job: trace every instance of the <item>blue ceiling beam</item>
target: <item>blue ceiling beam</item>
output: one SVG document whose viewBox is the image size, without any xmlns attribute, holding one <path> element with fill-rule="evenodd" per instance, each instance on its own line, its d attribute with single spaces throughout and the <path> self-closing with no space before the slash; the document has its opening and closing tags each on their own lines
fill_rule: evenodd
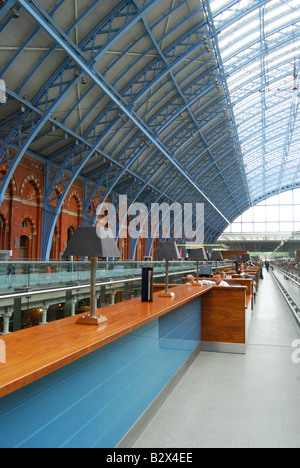
<svg viewBox="0 0 300 468">
<path fill-rule="evenodd" d="M 178 171 L 184 179 L 188 185 L 190 184 L 189 177 L 194 184 L 192 189 L 195 190 L 196 196 L 201 196 L 201 192 L 195 179 L 193 175 L 192 177 L 184 168 L 184 164 L 180 164 L 180 156 L 174 165 L 174 161 L 173 156 L 170 149 L 167 148 L 166 140 L 164 137 L 164 141 L 159 142 L 155 134 L 155 133 L 150 130 L 149 120 L 146 127 L 143 122 L 140 117 L 139 119 L 134 113 L 130 112 L 130 114 L 124 113 L 126 119 L 132 123 L 135 127 L 138 127 L 140 135 L 143 134 L 152 142 L 150 143 L 155 145 L 156 151 L 159 155 L 163 154 L 163 158 L 169 162 L 172 165 L 174 172 Z M 114 180 L 112 184 L 107 186 L 107 189 L 111 191 L 120 184 L 125 187 L 125 190 L 131 190 L 133 184 L 129 183 L 127 187 L 127 183 L 123 177 L 128 173 L 129 173 L 131 164 L 134 164 L 135 159 L 131 160 L 127 166 L 122 161 L 126 159 L 126 149 L 117 157 L 119 158 L 113 160 L 114 167 L 119 164 L 122 168 L 120 172 Z M 93 138 L 93 144 L 100 140 L 96 140 L 96 134 L 92 135 L 93 130 L 94 129 L 90 128 L 89 140 L 87 140 L 88 134 L 87 132 L 84 137 L 80 139 L 80 143 L 89 141 L 89 146 L 85 152 L 83 165 L 81 164 L 75 163 L 76 175 L 80 173 L 80 168 L 84 168 L 86 171 L 88 166 L 87 163 L 90 157 L 98 152 L 99 148 L 98 148 L 90 142 L 90 138 Z M 126 107 L 125 101 L 121 95 L 115 92 L 106 80 L 98 74 L 93 70 L 91 68 L 91 64 L 88 64 L 88 67 L 93 76 L 89 75 L 92 78 L 95 85 L 99 87 L 99 82 L 96 80 L 100 79 L 104 85 L 101 89 L 106 93 L 105 86 L 111 92 L 115 98 L 114 105 L 119 108 L 123 111 L 122 107 L 120 106 L 120 102 Z M 222 135 L 222 130 L 218 134 L 216 130 L 212 134 L 215 141 L 211 138 L 210 143 L 206 141 L 206 137 L 203 133 L 202 137 L 203 143 L 209 145 L 208 147 L 212 157 L 219 159 L 218 153 L 214 154 L 211 152 L 213 146 L 215 147 L 221 145 L 218 149 L 219 153 L 223 150 L 222 144 L 223 140 Z M 193 114 L 191 107 L 186 98 L 185 97 L 184 105 L 184 110 L 189 113 L 191 121 L 191 125 L 194 124 L 198 133 L 198 137 L 200 137 L 202 132 L 202 126 L 200 126 L 197 120 L 196 115 Z M 151 82 L 150 84 L 145 82 L 145 86 L 142 89 L 143 94 L 139 93 L 134 97 L 136 104 L 137 102 L 140 107 L 141 103 L 138 99 L 142 99 L 146 92 L 149 92 L 150 88 L 154 84 Z M 176 81 L 175 76 L 172 75 L 173 71 L 171 66 L 168 70 L 168 75 L 164 75 L 173 81 L 174 87 L 177 88 L 178 96 L 184 97 L 184 96 L 180 90 L 180 88 Z M 71 61 L 70 59 L 70 66 L 74 67 L 75 65 L 79 68 L 81 67 L 82 63 L 81 64 L 82 56 L 79 57 L 75 50 L 76 61 L 73 56 Z M 183 137 L 179 137 L 176 141 L 176 147 L 178 154 L 183 144 Z M 217 204 L 220 211 L 219 215 L 221 216 L 223 220 L 222 223 L 227 223 L 230 221 L 224 217 L 224 212 L 222 208 Z M 164 61 L 165 66 L 168 68 L 168 65 L 165 54 L 159 53 L 161 61 Z M 76 158 L 76 147 L 70 155 L 70 168 L 71 164 L 72 158 Z M 56 157 L 59 161 L 59 159 L 65 153 L 57 152 L 53 161 L 54 162 Z M 159 52 L 159 48 L 158 43 L 153 42 L 153 35 L 152 37 L 152 41 L 157 52 Z M 109 122 L 109 125 L 116 125 L 119 121 L 119 119 L 115 119 L 114 121 Z M 59 173 L 62 174 L 63 170 L 68 170 L 68 167 L 63 165 L 60 169 Z M 173 60 L 177 59 L 175 48 L 174 49 L 174 55 L 169 55 Z M 69 51 L 70 43 L 66 45 L 65 50 L 69 56 Z M 64 193 L 66 193 L 69 186 L 66 184 L 64 187 Z M 51 104 L 47 96 L 45 102 L 47 105 Z M 29 4 L 23 0 L 18 3 L 23 4 Z M 50 88 L 50 81 L 46 86 L 49 91 Z M 86 73 L 86 70 L 81 68 L 81 73 Z M 147 183 L 144 188 L 144 190 L 150 187 Z M 39 12 L 43 15 L 43 11 L 39 8 Z M 52 116 L 47 120 L 51 123 Z M 41 21 L 40 25 L 44 28 L 43 22 Z M 95 170 L 94 176 L 97 176 L 97 170 Z M 108 170 L 106 175 L 112 175 Z M 179 190 L 180 186 L 178 183 L 178 197 L 179 195 Z M 151 34 L 149 34 L 150 28 L 147 35 L 151 38 Z M 46 145 L 45 149 L 49 149 L 50 146 Z M 212 205 L 214 213 L 216 207 Z M 51 21 L 49 26 L 52 31 Z M 68 184 L 72 180 L 69 177 Z M 73 128 L 74 137 L 77 134 L 75 133 Z M 157 77 L 157 80 L 161 79 L 161 77 Z M 149 134 L 154 139 L 149 138 Z M 163 153 L 162 154 L 161 149 L 164 149 Z M 66 121 L 66 117 L 62 124 Z M 168 172 L 166 168 L 164 172 Z M 110 177 L 109 181 L 113 180 Z M 89 49 L 86 47 L 86 51 Z M 138 176 L 135 173 L 134 176 Z M 148 158 L 148 155 L 145 157 Z M 171 180 L 171 177 L 168 179 Z M 167 129 L 167 125 L 165 128 Z"/>
<path fill-rule="evenodd" d="M 244 59 L 240 59 L 237 63 L 235 63 L 231 66 L 226 63 L 234 59 L 236 54 L 235 53 L 226 57 L 226 61 L 224 62 L 226 65 L 226 77 L 230 76 L 240 70 L 249 65 L 266 52 L 260 48 L 254 49 L 252 53 L 249 53 L 249 49 L 254 48 L 255 45 L 257 45 L 257 42 L 253 41 L 246 44 L 243 48 L 239 49 L 239 53 L 248 51 Z M 268 53 L 271 53 L 277 49 L 285 46 L 290 43 L 293 43 L 294 39 L 300 37 L 300 32 L 292 33 L 287 32 L 284 36 L 280 35 L 277 40 L 268 40 Z M 272 32 L 272 34 L 277 32 L 280 33 L 280 27 L 278 29 Z M 294 22 L 290 22 L 289 26 L 293 26 Z"/>
<path fill-rule="evenodd" d="M 214 38 L 214 42 L 216 54 L 218 62 L 220 69 L 220 73 L 223 79 L 223 85 L 225 89 L 225 94 L 230 114 L 230 118 L 233 124 L 233 128 L 235 133 L 235 139 L 237 144 L 238 150 L 237 155 L 240 161 L 241 166 L 244 168 L 244 164 L 242 155 L 242 151 L 239 142 L 237 131 L 237 127 L 232 104 L 228 87 L 224 68 L 221 54 L 218 43 L 218 34 L 216 29 L 214 20 L 210 6 L 209 0 L 203 0 L 203 5 L 209 24 L 211 30 Z M 251 196 L 248 184 L 245 170 L 242 170 L 241 176 L 244 182 L 249 200 L 249 204 L 251 205 Z M 262 0 L 253 0 L 252 6 L 255 3 L 262 3 Z"/>
<path fill-rule="evenodd" d="M 114 91 L 109 88 L 100 75 L 95 69 L 91 69 L 89 65 L 79 57 L 77 55 L 73 48 L 66 44 L 62 38 L 49 25 L 32 7 L 27 1 L 23 0 L 17 0 L 23 7 L 47 32 L 65 51 L 72 60 L 107 94 L 113 102 L 115 102 L 122 111 L 134 124 L 138 128 L 142 131 L 145 135 L 164 155 L 169 160 L 170 160 L 191 184 L 204 198 L 208 203 L 212 205 L 217 213 L 227 222 L 229 222 L 207 196 L 203 193 L 186 172 L 168 153 L 162 145 L 156 140 L 148 130 L 143 122 L 133 115 L 121 101 Z"/>
<path fill-rule="evenodd" d="M 0 23 L 4 17 L 9 13 L 14 6 L 15 6 L 16 2 L 15 0 L 7 0 L 0 8 Z"/>
<path fill-rule="evenodd" d="M 3 181 L 2 182 L 0 193 L 0 203 L 3 201 L 5 192 L 12 176 L 17 166 L 31 143 L 47 121 L 52 117 L 55 110 L 63 100 L 68 93 L 77 83 L 81 79 L 81 75 L 76 78 L 63 88 L 59 81 L 60 88 L 59 91 L 60 93 L 55 102 L 51 103 L 51 107 L 47 107 L 48 112 L 45 112 L 36 127 L 32 128 L 30 138 L 24 138 L 23 145 L 22 147 L 12 161 L 8 161 L 9 168 Z M 21 126 L 26 122 L 26 118 L 29 114 L 27 111 L 18 122 L 15 128 L 10 133 L 2 147 L 0 154 L 0 160 L 7 151 L 9 146 L 13 141 L 14 138 L 20 131 Z M 48 89 L 51 84 L 50 80 L 48 81 L 33 102 L 36 103 L 40 100 L 43 95 L 48 93 Z M 55 74 L 55 78 L 62 76 L 63 70 L 72 62 L 72 58 L 69 57 L 65 63 L 61 66 Z M 139 20 L 142 12 L 150 10 L 153 6 L 161 0 L 153 0 L 151 6 L 148 5 L 133 21 L 135 22 Z M 39 25 L 49 32 L 51 29 L 47 22 L 43 19 L 41 19 L 42 24 Z M 28 2 L 23 2 L 23 7 L 28 8 L 32 11 L 34 11 Z M 65 44 L 62 39 L 58 41 L 62 44 Z M 94 63 L 93 59 L 90 64 Z M 73 52 L 70 56 L 74 56 Z M 39 16 L 36 12 L 36 16 L 39 17 Z"/>
<path fill-rule="evenodd" d="M 265 5 L 272 0 L 251 0 L 251 2 L 248 2 L 247 6 L 243 8 L 237 8 L 235 14 L 228 19 L 223 20 L 221 19 L 214 18 L 215 29 L 218 33 L 224 29 L 227 28 L 237 22 L 245 16 L 254 11 L 260 7 Z M 239 6 L 240 0 L 234 0 L 229 3 L 225 4 L 223 8 L 218 11 L 218 16 L 222 16 L 222 14 L 231 9 L 237 6 Z"/>
</svg>

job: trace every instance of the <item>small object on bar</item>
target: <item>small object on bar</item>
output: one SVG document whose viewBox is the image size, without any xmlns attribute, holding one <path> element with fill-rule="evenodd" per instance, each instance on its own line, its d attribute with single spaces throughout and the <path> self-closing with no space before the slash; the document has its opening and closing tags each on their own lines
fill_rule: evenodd
<svg viewBox="0 0 300 468">
<path fill-rule="evenodd" d="M 94 325 L 98 326 L 98 325 L 107 321 L 109 320 L 104 316 L 100 315 L 101 316 L 93 315 L 95 316 L 88 314 L 90 315 L 85 315 L 80 317 L 76 322 L 77 324 L 88 325 Z"/>
</svg>

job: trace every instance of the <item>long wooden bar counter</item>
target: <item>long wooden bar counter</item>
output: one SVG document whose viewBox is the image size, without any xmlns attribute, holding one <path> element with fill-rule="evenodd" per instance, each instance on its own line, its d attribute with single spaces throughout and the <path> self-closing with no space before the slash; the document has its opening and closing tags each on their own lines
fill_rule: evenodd
<svg viewBox="0 0 300 468">
<path fill-rule="evenodd" d="M 165 314 L 175 309 L 212 289 L 211 285 L 200 288 L 179 287 L 172 290 L 175 292 L 175 299 L 159 298 L 158 293 L 154 293 L 154 301 L 147 303 L 138 298 L 99 309 L 96 313 L 107 316 L 108 321 L 96 327 L 94 326 L 76 325 L 78 315 L 6 335 L 2 337 L 6 347 L 6 364 L 0 364 L 0 398 L 5 395 L 67 364 L 109 343 L 152 320 Z"/>
<path fill-rule="evenodd" d="M 97 313 L 106 316 L 108 320 L 98 326 L 76 325 L 78 315 L 3 336 L 1 342 L 5 344 L 6 362 L 0 364 L 0 448 L 51 448 L 64 447 L 68 448 L 115 447 L 126 435 L 145 412 L 177 376 L 200 351 L 243 352 L 246 343 L 245 308 L 246 287 L 191 286 L 181 285 L 172 288 L 175 298 L 160 297 L 155 292 L 153 303 L 141 303 L 141 297 L 99 309 Z"/>
</svg>

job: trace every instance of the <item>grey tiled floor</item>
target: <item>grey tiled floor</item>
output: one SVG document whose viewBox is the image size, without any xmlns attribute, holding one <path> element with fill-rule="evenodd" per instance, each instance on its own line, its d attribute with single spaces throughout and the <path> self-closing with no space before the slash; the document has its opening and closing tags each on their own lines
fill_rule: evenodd
<svg viewBox="0 0 300 468">
<path fill-rule="evenodd" d="M 249 335 L 246 355 L 239 355 L 201 352 L 198 357 L 136 442 L 134 448 L 195 448 L 199 447 L 220 448 L 291 447 L 300 448 L 300 364 L 292 363 L 292 341 L 300 338 L 300 333 L 290 315 L 286 304 L 270 275 L 264 270 L 264 277 L 258 295 Z"/>
</svg>

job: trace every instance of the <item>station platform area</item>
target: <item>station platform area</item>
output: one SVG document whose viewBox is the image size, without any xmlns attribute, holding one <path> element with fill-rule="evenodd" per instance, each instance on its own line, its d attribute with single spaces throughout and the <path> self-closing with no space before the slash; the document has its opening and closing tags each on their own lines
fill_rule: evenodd
<svg viewBox="0 0 300 468">
<path fill-rule="evenodd" d="M 295 349 L 292 345 L 294 341 L 300 338 L 300 331 L 283 297 L 270 273 L 264 270 L 264 278 L 260 283 L 249 335 L 246 355 L 201 352 L 175 388 L 133 445 L 134 448 L 300 448 L 300 364 L 294 362 Z"/>
</svg>

